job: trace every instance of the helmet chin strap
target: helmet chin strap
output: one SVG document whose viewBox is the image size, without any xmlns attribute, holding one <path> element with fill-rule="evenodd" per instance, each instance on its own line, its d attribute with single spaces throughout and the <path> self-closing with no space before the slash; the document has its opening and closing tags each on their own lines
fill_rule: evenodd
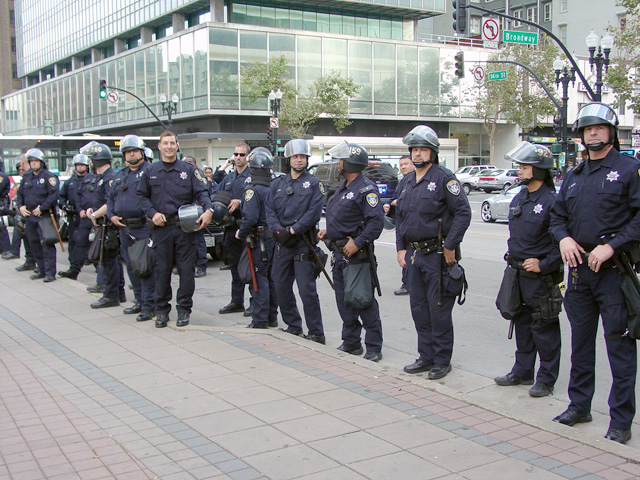
<svg viewBox="0 0 640 480">
<path fill-rule="evenodd" d="M 597 151 L 601 150 L 607 146 L 609 145 L 613 145 L 613 141 L 609 141 L 607 142 L 600 142 L 593 144 L 585 144 L 585 146 L 588 150 L 593 151 Z"/>
<path fill-rule="evenodd" d="M 519 184 L 521 185 L 525 185 L 525 186 L 529 184 L 533 179 L 533 177 L 529 177 L 531 178 L 520 179 Z"/>
<path fill-rule="evenodd" d="M 142 158 L 137 158 L 139 159 L 126 160 L 126 162 L 132 165 L 136 165 L 142 161 Z"/>
<path fill-rule="evenodd" d="M 431 163 L 433 162 L 431 160 L 427 160 L 427 161 L 416 162 L 414 161 L 412 162 L 416 169 L 417 168 L 422 168 Z"/>
</svg>

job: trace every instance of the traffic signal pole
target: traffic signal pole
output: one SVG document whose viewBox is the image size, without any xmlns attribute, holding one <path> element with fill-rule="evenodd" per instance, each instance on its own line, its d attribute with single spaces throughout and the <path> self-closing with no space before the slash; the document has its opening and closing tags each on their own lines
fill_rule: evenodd
<svg viewBox="0 0 640 480">
<path fill-rule="evenodd" d="M 143 100 L 133 93 L 127 90 L 121 88 L 105 85 L 105 87 L 112 90 L 119 91 L 132 95 L 134 97 L 143 104 L 146 108 L 160 124 L 165 130 L 169 130 L 166 126 Z M 101 86 L 102 88 L 102 83 Z"/>
</svg>

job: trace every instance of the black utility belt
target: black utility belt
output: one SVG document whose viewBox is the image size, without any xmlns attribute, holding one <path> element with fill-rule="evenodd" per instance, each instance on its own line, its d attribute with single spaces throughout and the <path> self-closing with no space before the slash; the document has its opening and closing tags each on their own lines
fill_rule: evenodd
<svg viewBox="0 0 640 480">
<path fill-rule="evenodd" d="M 600 265 L 600 269 L 607 269 L 614 268 L 615 266 L 613 259 L 609 259 Z M 591 252 L 589 250 L 588 252 L 580 254 L 583 260 L 583 264 L 584 264 L 588 265 L 588 259 Z"/>
<path fill-rule="evenodd" d="M 407 242 L 414 250 L 418 251 L 424 255 L 432 253 L 437 252 L 438 248 L 438 238 L 432 238 L 413 242 Z"/>
<path fill-rule="evenodd" d="M 300 253 L 293 256 L 294 261 L 311 261 L 311 262 L 315 261 L 315 259 L 312 255 L 308 254 Z"/>
<path fill-rule="evenodd" d="M 142 217 L 132 217 L 130 218 L 123 218 L 119 221 L 123 224 L 133 229 L 139 229 L 146 225 L 146 219 Z"/>
<path fill-rule="evenodd" d="M 328 247 L 333 251 L 337 252 L 338 253 L 342 253 L 342 249 L 346 246 L 349 240 L 349 238 L 344 237 L 346 238 L 336 240 L 334 241 L 332 240 L 325 242 Z"/>
<path fill-rule="evenodd" d="M 166 219 L 165 226 L 175 225 L 179 225 L 180 221 L 178 216 L 177 215 L 175 216 L 165 216 Z"/>
</svg>

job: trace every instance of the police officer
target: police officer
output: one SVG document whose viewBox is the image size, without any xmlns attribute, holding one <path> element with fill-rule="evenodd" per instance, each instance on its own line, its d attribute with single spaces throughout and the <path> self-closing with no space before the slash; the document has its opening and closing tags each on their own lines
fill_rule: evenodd
<svg viewBox="0 0 640 480">
<path fill-rule="evenodd" d="M 315 227 L 321 218 L 325 192 L 323 184 L 306 170 L 311 152 L 311 148 L 308 142 L 302 139 L 293 139 L 285 145 L 284 156 L 289 159 L 290 171 L 287 175 L 276 178 L 271 185 L 271 194 L 267 209 L 267 220 L 277 242 L 276 251 L 272 273 L 277 280 L 276 285 L 278 303 L 283 320 L 287 326 L 286 331 L 295 335 L 302 335 L 302 322 L 293 291 L 293 282 L 297 281 L 298 289 L 303 305 L 308 332 L 307 339 L 320 343 L 325 345 L 325 339 L 319 300 L 316 288 L 316 263 L 309 246 L 317 244 Z"/>
<path fill-rule="evenodd" d="M 8 209 L 10 205 L 9 193 L 11 187 L 9 177 L 4 171 L 0 170 L 0 208 L 4 209 Z M 9 237 L 7 226 L 4 224 L 4 220 L 0 218 L 0 251 L 3 257 L 8 257 L 10 253 L 11 243 Z"/>
<path fill-rule="evenodd" d="M 248 168 L 247 157 L 251 150 L 248 144 L 242 143 L 235 147 L 234 158 L 234 171 L 222 177 L 217 170 L 214 179 L 220 182 L 217 190 L 231 193 L 232 199 L 228 207 L 230 214 L 236 211 L 241 212 L 241 201 L 243 197 L 245 186 L 251 181 L 249 177 L 250 172 Z M 220 309 L 219 313 L 224 314 L 244 311 L 246 316 L 251 316 L 251 306 L 245 311 L 244 306 L 244 284 L 240 281 L 238 273 L 238 263 L 245 244 L 235 237 L 235 228 L 226 228 L 224 235 L 224 248 L 230 268 L 232 277 L 231 298 L 230 303 Z M 225 169 L 219 169 L 223 174 Z"/>
<path fill-rule="evenodd" d="M 271 172 L 273 164 L 271 154 L 265 147 L 258 147 L 251 152 L 248 158 L 251 182 L 245 189 L 242 206 L 243 218 L 235 235 L 236 239 L 241 240 L 250 249 L 256 277 L 257 290 L 254 290 L 252 281 L 250 287 L 254 301 L 254 307 L 252 311 L 252 321 L 246 328 L 268 329 L 269 324 L 277 323 L 277 304 L 275 287 L 271 274 L 271 265 L 274 249 L 274 242 L 270 231 L 267 225 L 266 208 L 270 192 Z"/>
<path fill-rule="evenodd" d="M 26 156 L 31 170 L 24 175 L 17 193 L 17 203 L 21 215 L 26 218 L 26 237 L 36 262 L 36 270 L 30 279 L 44 279 L 44 282 L 53 282 L 56 278 L 56 245 L 48 245 L 43 242 L 42 230 L 38 222 L 43 215 L 49 216 L 55 209 L 59 196 L 59 184 L 57 176 L 48 171 L 44 158 L 44 154 L 41 150 L 34 148 L 27 151 Z"/>
<path fill-rule="evenodd" d="M 452 311 L 456 298 L 462 291 L 464 278 L 457 263 L 459 257 L 459 245 L 471 219 L 471 210 L 467 199 L 458 181 L 451 171 L 438 164 L 439 141 L 435 132 L 429 126 L 419 125 L 410 131 L 402 141 L 407 145 L 416 170 L 408 174 L 399 194 L 396 210 L 396 242 L 398 262 L 401 267 L 407 267 L 411 310 L 418 337 L 418 349 L 419 357 L 414 363 L 404 367 L 404 371 L 411 374 L 429 371 L 428 379 L 441 379 L 450 372 L 454 338 L 453 334 Z M 439 245 L 439 224 L 444 244 Z"/>
<path fill-rule="evenodd" d="M 57 275 L 75 280 L 77 277 L 84 263 L 85 256 L 79 257 L 74 255 L 76 247 L 77 234 L 81 221 L 78 199 L 78 192 L 83 180 L 87 176 L 89 168 L 89 158 L 85 155 L 81 154 L 77 154 L 73 156 L 74 174 L 62 185 L 60 193 L 60 205 L 62 210 L 66 212 L 68 229 L 68 257 L 70 265 L 68 271 L 59 271 Z M 88 218 L 86 223 L 91 224 Z M 88 236 L 88 230 L 85 234 Z M 77 259 L 80 261 L 73 261 Z"/>
<path fill-rule="evenodd" d="M 95 226 L 102 224 L 105 229 L 102 247 L 102 267 L 98 269 L 99 277 L 101 268 L 104 281 L 103 297 L 90 305 L 93 309 L 112 307 L 126 301 L 126 295 L 124 291 L 124 281 L 122 264 L 119 255 L 119 245 L 116 228 L 107 218 L 107 198 L 113 185 L 116 175 L 115 171 L 111 168 L 112 156 L 110 148 L 106 145 L 101 143 L 91 142 L 79 151 L 89 156 L 95 171 L 95 187 L 93 191 L 90 190 L 90 207 L 86 209 L 86 214 Z"/>
<path fill-rule="evenodd" d="M 123 314 L 139 314 L 136 321 L 144 321 L 151 320 L 155 315 L 154 293 L 155 289 L 155 278 L 153 274 L 143 278 L 136 276 L 133 272 L 128 250 L 136 241 L 149 238 L 149 230 L 146 224 L 146 219 L 138 201 L 137 192 L 141 177 L 151 166 L 144 158 L 144 143 L 137 135 L 127 135 L 120 141 L 120 151 L 124 154 L 125 167 L 117 173 L 107 197 L 107 216 L 114 226 L 119 227 L 120 255 L 124 260 L 135 297 L 133 306 L 124 309 Z"/>
<path fill-rule="evenodd" d="M 195 287 L 195 260 L 196 234 L 181 230 L 178 211 L 181 206 L 197 202 L 205 210 L 196 220 L 202 230 L 211 220 L 211 204 L 204 179 L 192 165 L 177 159 L 178 141 L 176 134 L 170 131 L 164 131 L 160 136 L 158 147 L 162 161 L 155 163 L 142 175 L 137 193 L 143 213 L 154 222 L 152 257 L 156 282 L 155 286 L 156 328 L 163 328 L 167 325 L 171 308 L 170 301 L 172 296 L 171 283 L 171 273 L 174 263 L 179 271 L 179 286 L 176 299 L 178 315 L 177 327 L 189 325 Z"/>
<path fill-rule="evenodd" d="M 520 164 L 519 174 L 520 184 L 524 186 L 510 203 L 508 251 L 506 258 L 510 268 L 516 268 L 520 295 L 521 309 L 514 319 L 517 347 L 514 366 L 508 374 L 494 379 L 497 385 L 508 386 L 521 384 L 530 385 L 534 383 L 534 370 L 537 352 L 540 358 L 540 364 L 533 387 L 528 391 L 531 397 L 543 397 L 551 394 L 559 373 L 561 340 L 558 314 L 561 308 L 562 298 L 558 285 L 562 280 L 562 263 L 559 250 L 549 234 L 549 214 L 556 196 L 551 170 L 554 164 L 552 153 L 544 146 L 523 142 L 505 155 L 506 160 Z"/>
<path fill-rule="evenodd" d="M 206 241 L 204 235 L 204 230 L 196 232 L 197 239 L 196 244 L 196 269 L 195 278 L 201 278 L 206 276 L 207 262 L 207 254 Z M 211 194 L 211 186 L 207 178 L 201 170 L 197 166 L 195 158 L 192 156 L 185 156 L 183 160 L 192 165 L 199 171 L 207 187 L 207 192 L 210 197 Z"/>
<path fill-rule="evenodd" d="M 628 312 L 620 285 L 621 273 L 615 268 L 613 256 L 622 252 L 637 251 L 640 234 L 640 162 L 619 152 L 617 114 L 608 106 L 601 103 L 590 103 L 579 109 L 576 124 L 589 158 L 567 173 L 551 213 L 550 229 L 559 246 L 563 262 L 570 267 L 564 303 L 572 332 L 572 361 L 568 393 L 571 401 L 568 409 L 553 420 L 570 426 L 591 421 L 590 408 L 595 386 L 595 344 L 599 315 L 602 319 L 605 340 L 613 381 L 609 397 L 610 423 L 605 438 L 624 444 L 631 438 L 631 426 L 635 413 L 635 387 L 637 367 L 636 343 L 626 335 Z"/>
<path fill-rule="evenodd" d="M 21 244 L 24 243 L 25 251 L 25 263 L 14 268 L 18 271 L 34 270 L 35 266 L 35 259 L 26 238 L 25 231 L 25 219 L 17 212 L 14 218 L 14 227 L 10 249 L 7 253 L 2 255 L 3 259 L 8 260 L 20 258 L 20 254 Z M 27 171 L 24 167 L 25 154 L 24 153 L 20 156 L 21 160 L 16 163 L 16 170 L 19 176 L 23 177 Z"/>
<path fill-rule="evenodd" d="M 364 358 L 376 362 L 382 359 L 382 329 L 378 303 L 374 296 L 369 307 L 358 309 L 345 305 L 344 300 L 345 295 L 344 272 L 346 266 L 372 262 L 374 240 L 380 236 L 383 228 L 383 214 L 376 185 L 361 173 L 368 164 L 368 154 L 361 145 L 344 141 L 330 149 L 328 153 L 334 158 L 338 159 L 338 167 L 345 179 L 328 202 L 326 210 L 326 230 L 321 230 L 318 234 L 319 240 L 327 240 L 334 259 L 333 276 L 337 306 L 343 322 L 342 335 L 343 342 L 337 349 L 357 356 L 363 353 L 361 342 L 361 330 L 364 325 L 366 352 Z"/>
</svg>

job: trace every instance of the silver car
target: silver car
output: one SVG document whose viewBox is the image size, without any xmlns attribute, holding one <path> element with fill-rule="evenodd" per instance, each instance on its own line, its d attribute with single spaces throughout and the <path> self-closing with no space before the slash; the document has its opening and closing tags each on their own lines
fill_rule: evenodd
<svg viewBox="0 0 640 480">
<path fill-rule="evenodd" d="M 484 222 L 494 222 L 497 220 L 508 221 L 510 203 L 518 192 L 525 186 L 521 185 L 514 185 L 502 192 L 488 198 L 482 203 L 481 210 L 481 217 Z"/>
<path fill-rule="evenodd" d="M 505 169 L 501 170 L 495 170 L 489 174 L 480 176 L 476 184 L 476 189 L 484 191 L 488 193 L 501 190 L 505 187 L 513 185 L 519 181 L 518 170 L 516 169 Z"/>
</svg>

